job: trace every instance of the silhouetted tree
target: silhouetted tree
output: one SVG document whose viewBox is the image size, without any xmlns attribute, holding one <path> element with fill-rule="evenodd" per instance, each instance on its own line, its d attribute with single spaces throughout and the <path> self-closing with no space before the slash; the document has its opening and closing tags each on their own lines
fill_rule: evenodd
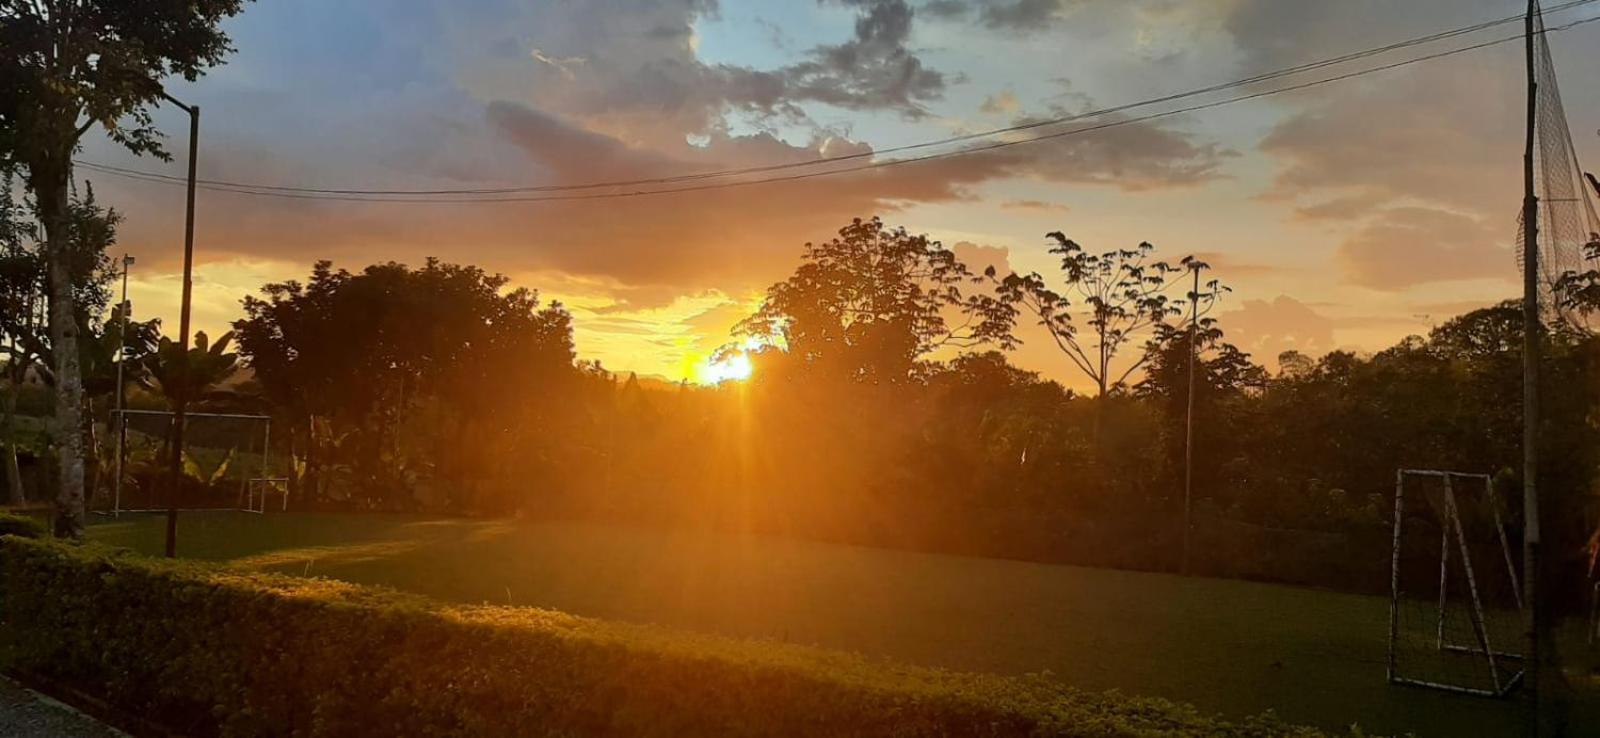
<svg viewBox="0 0 1600 738">
<path fill-rule="evenodd" d="M 1019 305 L 1035 316 L 1073 367 L 1095 383 L 1100 401 L 1097 417 L 1103 417 L 1107 393 L 1121 386 L 1143 366 L 1149 355 L 1139 354 L 1117 366 L 1121 349 L 1183 312 L 1184 301 L 1166 294 L 1185 274 L 1190 258 L 1177 267 L 1152 258 L 1155 248 L 1145 241 L 1134 248 L 1091 254 L 1059 231 L 1046 234 L 1054 243 L 1048 250 L 1059 257 L 1060 288 L 1050 287 L 1050 282 L 1036 272 L 1025 275 L 1013 273 L 996 280 L 997 293 L 1006 304 Z M 1213 299 L 1222 287 L 1213 281 L 1209 287 Z M 989 277 L 996 277 L 991 267 Z"/>
<path fill-rule="evenodd" d="M 74 276 L 69 189 L 73 170 L 72 158 L 85 134 L 98 124 L 112 140 L 135 153 L 165 157 L 148 111 L 163 95 L 162 80 L 173 75 L 193 80 L 231 51 L 228 39 L 218 28 L 222 20 L 239 13 L 243 0 L 51 0 L 0 0 L 0 163 L 22 167 L 44 229 L 50 290 L 49 323 L 53 346 L 59 435 L 60 475 L 55 529 L 58 535 L 81 537 L 84 521 L 84 440 L 82 434 L 82 389 L 77 342 L 81 323 Z"/>
<path fill-rule="evenodd" d="M 903 228 L 888 228 L 877 218 L 857 219 L 839 231 L 838 237 L 820 244 L 806 243 L 801 265 L 790 278 L 771 287 L 757 312 L 739 324 L 735 334 L 782 346 L 790 358 L 809 370 L 853 381 L 873 383 L 900 383 L 916 375 L 920 359 L 943 348 L 968 349 L 989 344 L 1011 347 L 1014 308 L 986 294 L 963 294 L 962 286 L 980 281 L 950 250 L 922 235 L 911 235 Z"/>
<path fill-rule="evenodd" d="M 418 475 L 443 474 L 464 485 L 474 486 L 492 464 L 516 464 L 521 454 L 512 446 L 543 430 L 533 418 L 560 397 L 559 382 L 574 375 L 570 315 L 557 303 L 541 307 L 536 293 L 526 289 L 505 290 L 507 279 L 472 267 L 429 261 L 417 271 L 395 263 L 373 265 L 359 273 L 333 269 L 330 262 L 318 262 L 308 283 L 294 281 L 265 285 L 262 298 L 244 298 L 245 318 L 234 324 L 241 348 L 266 395 L 286 418 L 308 469 L 306 496 L 322 496 L 333 463 L 363 497 L 363 504 L 415 505 L 411 492 Z M 415 412 L 428 423 L 406 425 Z"/>
<path fill-rule="evenodd" d="M 103 208 L 97 204 L 91 187 L 69 201 L 61 242 L 67 252 L 73 288 L 76 366 L 80 367 L 82 390 L 77 397 L 82 406 L 72 415 L 79 420 L 72 434 L 85 454 L 83 468 L 93 490 L 98 474 L 98 447 L 94 442 L 95 398 L 113 389 L 109 379 L 99 374 L 109 360 L 107 326 L 97 321 L 109 302 L 110 286 L 116 275 L 107 252 L 116 242 L 116 231 L 122 217 L 114 210 Z M 0 336 L 7 359 L 7 408 L 14 408 L 17 393 L 30 371 L 50 386 L 59 386 L 57 344 L 44 314 L 52 280 L 45 245 L 38 241 L 39 225 L 12 196 L 9 177 L 4 179 L 0 205 Z M 7 476 L 15 466 L 15 444 L 8 415 L 5 423 Z M 59 440 L 66 427 L 57 427 L 57 453 L 61 451 Z"/>
<path fill-rule="evenodd" d="M 1242 402 L 1264 390 L 1270 378 L 1265 369 L 1250 361 L 1250 355 L 1223 340 L 1223 332 L 1214 319 L 1202 318 L 1193 337 L 1196 343 L 1193 353 L 1198 354 L 1194 377 L 1194 465 L 1196 492 L 1203 497 L 1214 487 L 1221 469 L 1243 451 L 1238 445 L 1241 425 L 1250 415 Z M 1162 417 L 1162 440 L 1165 472 L 1174 490 L 1181 481 L 1189 402 L 1190 333 L 1187 326 L 1158 325 L 1153 339 L 1146 346 L 1147 356 L 1143 379 L 1132 388 L 1135 396 L 1155 403 Z"/>
<path fill-rule="evenodd" d="M 1600 234 L 1590 234 L 1590 240 L 1583 248 L 1584 254 L 1593 265 L 1589 268 L 1570 271 L 1560 276 L 1555 286 L 1555 299 L 1559 309 L 1572 312 L 1584 319 L 1590 318 L 1600 312 Z"/>
</svg>

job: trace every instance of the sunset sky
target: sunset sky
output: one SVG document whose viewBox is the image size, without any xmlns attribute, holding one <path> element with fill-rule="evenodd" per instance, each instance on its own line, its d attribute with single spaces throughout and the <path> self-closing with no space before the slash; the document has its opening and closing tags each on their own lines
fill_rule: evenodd
<svg viewBox="0 0 1600 738">
<path fill-rule="evenodd" d="M 687 379 L 767 287 L 794 268 L 804 241 L 824 239 L 852 217 L 874 215 L 946 242 L 977 266 L 1047 271 L 1044 233 L 1060 229 L 1093 251 L 1152 241 L 1168 259 L 1199 252 L 1235 290 L 1219 313 L 1229 338 L 1269 365 L 1280 350 L 1377 349 L 1457 313 L 1517 294 L 1512 242 L 1520 194 L 1522 47 L 1506 44 L 1311 89 L 1004 150 L 838 176 L 690 193 L 586 201 L 406 204 L 286 199 L 201 191 L 197 229 L 196 326 L 215 332 L 239 314 L 238 301 L 268 281 L 304 277 L 317 258 L 354 270 L 384 259 L 419 264 L 429 255 L 495 270 L 572 308 L 579 353 L 612 369 Z M 200 176 L 217 180 L 342 189 L 453 189 L 623 180 L 797 161 L 897 146 L 1169 94 L 1519 13 L 1516 0 L 921 0 L 542 0 L 260 0 L 228 25 L 239 53 L 199 83 L 173 82 L 172 93 L 202 108 Z M 139 259 L 131 287 L 136 316 L 175 320 L 184 190 L 82 170 L 101 200 L 126 214 L 121 244 Z M 1600 168 L 1600 23 L 1551 36 L 1579 155 Z M 166 108 L 156 114 L 177 160 L 136 159 L 91 136 L 82 160 L 181 176 L 185 118 Z M 1026 329 L 1015 362 L 1082 387 L 1042 334 Z M 1297 82 L 1517 33 L 1517 24 L 1291 79 Z M 1549 25 L 1600 14 L 1600 2 L 1551 15 Z"/>
</svg>

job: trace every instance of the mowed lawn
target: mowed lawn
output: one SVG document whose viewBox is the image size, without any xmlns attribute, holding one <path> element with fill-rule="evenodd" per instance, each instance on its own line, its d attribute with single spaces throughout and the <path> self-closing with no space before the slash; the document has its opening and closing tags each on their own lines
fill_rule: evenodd
<svg viewBox="0 0 1600 738">
<path fill-rule="evenodd" d="M 1516 704 L 1384 684 L 1388 599 L 1265 584 L 895 551 L 758 537 L 562 522 L 515 522 L 377 515 L 191 513 L 180 518 L 179 554 L 253 568 L 379 584 L 453 601 L 546 607 L 588 616 L 824 646 L 950 669 L 1015 673 L 1048 671 L 1070 685 L 1171 698 L 1234 717 L 1271 710 L 1292 721 L 1335 728 L 1357 722 L 1367 731 L 1428 736 L 1514 735 Z M 153 554 L 162 551 L 162 517 L 139 515 L 98 522 L 90 531 L 96 540 Z M 1584 724 L 1598 719 L 1592 698 L 1574 716 Z"/>
</svg>

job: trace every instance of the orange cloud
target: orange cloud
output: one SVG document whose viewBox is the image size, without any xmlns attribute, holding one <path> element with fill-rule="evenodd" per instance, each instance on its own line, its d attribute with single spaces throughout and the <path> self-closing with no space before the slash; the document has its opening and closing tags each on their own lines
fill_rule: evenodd
<svg viewBox="0 0 1600 738">
<path fill-rule="evenodd" d="M 1506 236 L 1477 218 L 1439 209 L 1410 207 L 1385 210 L 1339 246 L 1337 258 L 1349 281 L 1354 284 L 1381 290 L 1397 290 L 1421 284 L 1475 279 L 1510 278 L 1516 274 L 1514 258 Z"/>
</svg>

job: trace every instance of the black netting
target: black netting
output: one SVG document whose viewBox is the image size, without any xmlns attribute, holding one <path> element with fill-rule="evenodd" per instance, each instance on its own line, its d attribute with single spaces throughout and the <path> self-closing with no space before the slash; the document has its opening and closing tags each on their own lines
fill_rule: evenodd
<svg viewBox="0 0 1600 738">
<path fill-rule="evenodd" d="M 1592 268 L 1586 246 L 1600 238 L 1600 219 L 1597 215 L 1592 189 L 1584 178 L 1564 110 L 1555 69 L 1542 17 L 1535 18 L 1534 76 L 1536 84 L 1534 137 L 1535 192 L 1539 199 L 1538 233 L 1540 260 L 1540 280 L 1544 288 L 1542 305 L 1548 317 L 1560 319 L 1575 327 L 1592 332 L 1600 328 L 1594 316 L 1563 309 L 1553 290 L 1563 275 Z M 1522 268 L 1524 248 L 1523 216 L 1519 213 L 1516 237 L 1518 268 Z"/>
</svg>

